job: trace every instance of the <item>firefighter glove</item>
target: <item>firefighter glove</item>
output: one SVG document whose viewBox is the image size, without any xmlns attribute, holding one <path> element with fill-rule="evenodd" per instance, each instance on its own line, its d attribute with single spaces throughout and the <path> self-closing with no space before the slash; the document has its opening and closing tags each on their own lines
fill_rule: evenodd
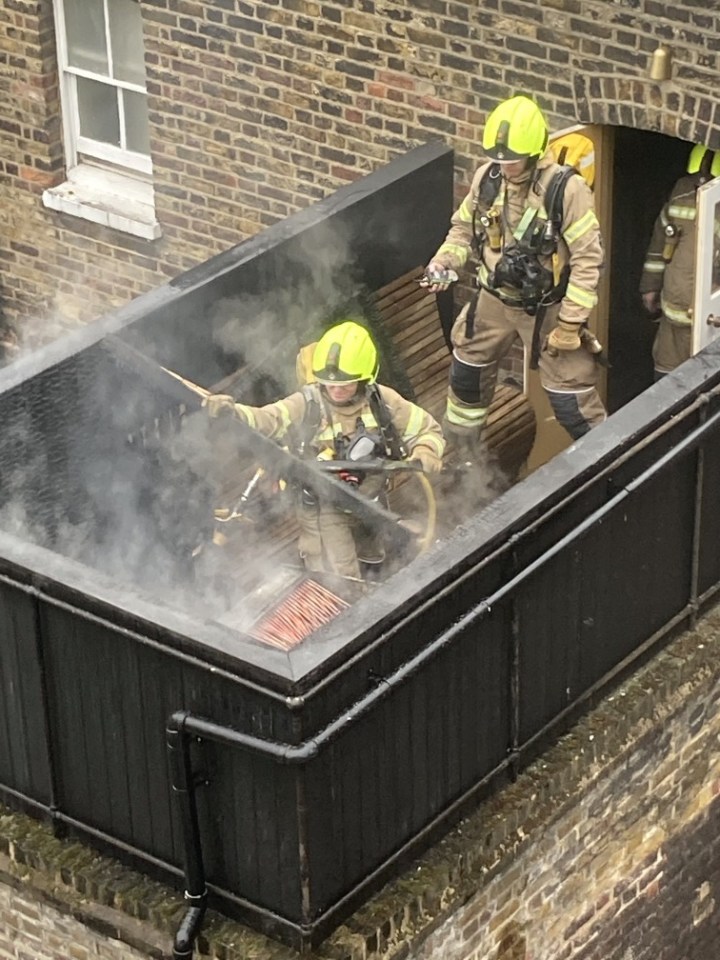
<svg viewBox="0 0 720 960">
<path fill-rule="evenodd" d="M 424 474 L 435 474 L 440 471 L 442 464 L 441 459 L 434 452 L 426 448 L 424 449 L 417 449 L 413 451 L 410 459 L 419 462 L 422 466 Z"/>
<path fill-rule="evenodd" d="M 214 418 L 231 414 L 236 414 L 236 407 L 234 398 L 229 395 L 217 394 L 209 394 L 203 401 L 203 405 L 207 410 L 209 416 Z"/>
<path fill-rule="evenodd" d="M 547 344 L 550 351 L 574 351 L 580 348 L 581 344 L 580 331 L 580 326 L 578 323 L 570 322 L 558 319 L 558 323 L 549 334 Z"/>
</svg>

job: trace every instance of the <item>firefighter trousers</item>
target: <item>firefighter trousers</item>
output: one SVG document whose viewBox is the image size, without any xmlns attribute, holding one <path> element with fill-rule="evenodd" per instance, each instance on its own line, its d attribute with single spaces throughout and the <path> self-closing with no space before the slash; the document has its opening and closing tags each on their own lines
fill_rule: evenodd
<svg viewBox="0 0 720 960">
<path fill-rule="evenodd" d="M 508 305 L 483 289 L 479 294 L 474 318 L 468 317 L 472 301 L 464 307 L 453 326 L 451 334 L 453 354 L 447 405 L 443 429 L 458 440 L 475 439 L 479 436 L 493 398 L 497 377 L 497 363 L 509 352 L 518 335 L 529 355 L 532 347 L 535 318 L 530 316 L 520 307 Z M 557 323 L 560 305 L 556 304 L 547 308 L 540 333 L 539 371 L 541 383 L 550 401 L 555 417 L 573 439 L 577 439 L 606 418 L 606 411 L 597 391 L 598 367 L 596 358 L 583 347 L 573 351 L 559 351 L 555 356 L 548 352 L 546 344 L 547 335 Z"/>
<path fill-rule="evenodd" d="M 652 350 L 653 360 L 656 377 L 664 375 L 670 372 L 690 357 L 691 353 L 692 327 L 691 323 L 683 324 L 673 321 L 661 315 Z"/>
<path fill-rule="evenodd" d="M 365 564 L 381 564 L 384 558 L 384 549 L 376 536 L 354 516 L 330 505 L 319 503 L 302 503 L 298 508 L 297 513 L 300 526 L 298 549 L 306 569 L 336 574 L 340 576 L 361 578 L 360 560 Z"/>
</svg>

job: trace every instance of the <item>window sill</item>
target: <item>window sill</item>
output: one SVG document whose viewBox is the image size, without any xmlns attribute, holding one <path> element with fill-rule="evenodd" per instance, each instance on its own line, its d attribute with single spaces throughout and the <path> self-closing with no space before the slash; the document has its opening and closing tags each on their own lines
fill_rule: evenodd
<svg viewBox="0 0 720 960">
<path fill-rule="evenodd" d="M 155 216 L 153 187 L 151 183 L 120 173 L 87 165 L 80 165 L 68 171 L 67 181 L 43 192 L 42 200 L 45 207 L 75 216 L 148 240 L 158 239 L 163 233 Z"/>
</svg>

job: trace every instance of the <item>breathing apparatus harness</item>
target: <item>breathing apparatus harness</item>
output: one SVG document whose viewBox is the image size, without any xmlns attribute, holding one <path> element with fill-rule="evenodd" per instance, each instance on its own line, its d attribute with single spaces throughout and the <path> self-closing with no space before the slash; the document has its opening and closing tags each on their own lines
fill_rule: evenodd
<svg viewBox="0 0 720 960">
<path fill-rule="evenodd" d="M 408 451 L 393 421 L 389 410 L 376 383 L 365 383 L 363 389 L 377 426 L 377 432 L 368 431 L 361 416 L 356 417 L 356 428 L 351 438 L 335 431 L 333 439 L 333 459 L 358 462 L 358 469 L 341 478 L 358 486 L 364 478 L 361 467 L 362 460 L 368 458 L 379 459 L 406 460 Z M 316 384 L 306 384 L 302 388 L 306 406 L 297 444 L 298 456 L 308 458 L 316 455 L 312 448 L 312 443 L 323 420 L 334 426 L 332 412 L 320 386 Z M 303 491 L 303 497 L 314 496 L 310 491 Z"/>
<path fill-rule="evenodd" d="M 682 228 L 667 216 L 663 230 L 664 240 L 661 257 L 666 266 L 671 262 L 683 232 Z M 695 193 L 703 185 L 713 178 L 711 170 L 714 156 L 714 151 L 707 150 L 703 156 L 698 170 L 695 176 Z"/>
<path fill-rule="evenodd" d="M 543 204 L 548 219 L 539 219 L 537 209 L 527 206 L 518 226 L 514 231 L 512 244 L 505 245 L 506 197 L 503 189 L 502 210 L 495 204 L 503 186 L 500 163 L 490 163 L 482 177 L 474 206 L 472 219 L 473 249 L 487 275 L 486 283 L 477 283 L 505 303 L 522 306 L 528 315 L 535 317 L 530 362 L 531 369 L 537 369 L 540 346 L 540 332 L 547 307 L 560 301 L 564 296 L 569 276 L 569 264 L 560 270 L 558 252 L 563 216 L 563 198 L 567 181 L 578 172 L 573 166 L 564 165 L 554 174 L 547 187 Z M 471 302 L 467 316 L 467 337 L 472 336 L 479 290 Z M 485 244 L 501 255 L 492 272 L 487 268 L 484 258 Z M 504 298 L 498 290 L 508 286 L 519 293 L 519 298 Z M 536 167 L 531 176 L 530 190 L 538 191 L 540 173 Z M 540 256 L 552 258 L 552 270 L 542 265 Z"/>
</svg>

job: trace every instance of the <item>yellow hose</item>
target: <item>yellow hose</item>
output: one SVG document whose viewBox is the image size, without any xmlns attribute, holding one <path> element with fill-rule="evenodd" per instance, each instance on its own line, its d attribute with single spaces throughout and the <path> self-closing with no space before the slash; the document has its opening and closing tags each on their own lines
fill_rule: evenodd
<svg viewBox="0 0 720 960">
<path fill-rule="evenodd" d="M 432 486 L 427 476 L 421 470 L 413 473 L 420 482 L 426 499 L 427 515 L 427 520 L 424 535 L 418 540 L 419 550 L 419 554 L 426 552 L 433 542 L 435 537 L 436 519 L 437 511 L 436 504 L 436 500 Z"/>
</svg>

